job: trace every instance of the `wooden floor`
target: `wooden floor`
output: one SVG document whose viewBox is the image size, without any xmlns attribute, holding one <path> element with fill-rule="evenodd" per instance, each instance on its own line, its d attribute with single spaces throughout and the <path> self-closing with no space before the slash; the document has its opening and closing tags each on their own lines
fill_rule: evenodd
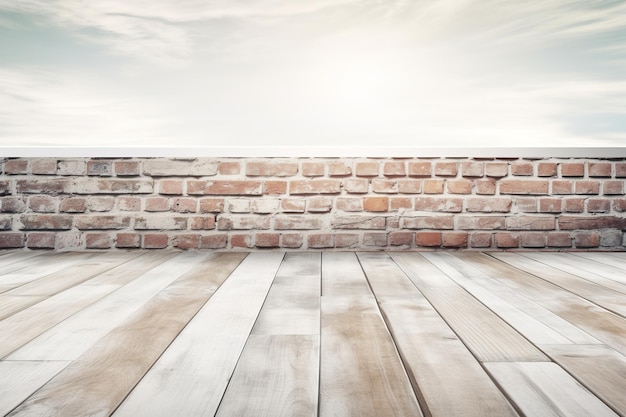
<svg viewBox="0 0 626 417">
<path fill-rule="evenodd" d="M 571 416 L 626 416 L 626 253 L 447 253 L 259 252 L 249 253 L 159 252 L 53 253 L 0 251 L 0 416 L 299 416 Z"/>
</svg>

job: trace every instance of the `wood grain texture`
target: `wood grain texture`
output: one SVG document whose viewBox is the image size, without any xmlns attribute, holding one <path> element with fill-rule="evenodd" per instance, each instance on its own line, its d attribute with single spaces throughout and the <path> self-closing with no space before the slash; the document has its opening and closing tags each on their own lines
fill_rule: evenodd
<svg viewBox="0 0 626 417">
<path fill-rule="evenodd" d="M 377 297 L 390 296 L 401 294 L 409 295 L 416 292 L 417 288 L 397 266 L 386 253 L 358 253 L 358 257 L 362 267 L 370 286 Z"/>
<path fill-rule="evenodd" d="M 619 275 L 618 282 L 626 282 L 623 278 L 623 274 L 626 270 L 626 261 L 617 256 L 613 253 L 604 253 L 594 252 L 590 253 L 584 252 L 577 252 L 572 254 L 572 255 L 592 262 L 584 268 L 586 270 L 597 271 L 598 266 L 601 265 L 610 266 L 618 269 L 622 271 Z M 612 273 L 610 278 L 614 278 Z"/>
<path fill-rule="evenodd" d="M 157 359 L 181 330 L 240 262 L 245 254 L 216 254 L 201 262 L 193 262 L 189 272 L 179 269 L 179 278 L 159 293 L 134 315 L 107 335 L 49 383 L 15 410 L 11 416 L 49 416 L 58 415 L 65 416 L 110 415 Z M 198 260 L 204 259 L 195 255 Z"/>
<path fill-rule="evenodd" d="M 419 253 L 415 253 L 391 252 L 390 256 L 415 285 L 419 287 L 456 287 L 457 285 L 450 277 L 430 262 Z"/>
<path fill-rule="evenodd" d="M 355 253 L 351 252 L 324 252 L 322 255 L 322 295 L 327 296 L 347 296 L 370 295 L 371 292 Z"/>
</svg>

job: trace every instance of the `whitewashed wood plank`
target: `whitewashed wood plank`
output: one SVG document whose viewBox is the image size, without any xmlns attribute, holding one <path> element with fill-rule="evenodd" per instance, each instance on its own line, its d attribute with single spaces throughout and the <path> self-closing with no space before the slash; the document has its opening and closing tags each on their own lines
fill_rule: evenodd
<svg viewBox="0 0 626 417">
<path fill-rule="evenodd" d="M 287 253 L 273 282 L 252 332 L 254 334 L 275 334 L 308 335 L 319 334 L 320 324 L 321 257 L 319 252 L 307 252 L 305 253 Z"/>
<path fill-rule="evenodd" d="M 593 261 L 594 269 L 597 264 L 612 266 L 610 267 L 617 268 L 622 271 L 626 271 L 626 260 L 616 257 L 613 253 L 599 252 L 576 252 L 571 255 Z"/>
<path fill-rule="evenodd" d="M 44 362 L 34 361 L 0 361 L 0 415 L 3 416 L 10 412 L 28 397 L 36 391 L 70 363 L 63 361 Z"/>
<path fill-rule="evenodd" d="M 327 296 L 366 295 L 371 295 L 371 291 L 364 277 L 362 269 L 354 252 L 322 252 L 322 295 Z"/>
<path fill-rule="evenodd" d="M 319 340 L 319 335 L 257 335 L 250 336 L 216 415 L 217 417 L 238 416 L 273 417 L 307 417 L 316 417 L 318 408 Z"/>
<path fill-rule="evenodd" d="M 578 345 L 572 346 L 544 345 L 540 346 L 549 356 L 613 409 L 622 416 L 626 416 L 626 357 L 605 345 Z"/>
<path fill-rule="evenodd" d="M 565 417 L 618 417 L 613 411 L 555 363 L 526 363 L 484 363 L 487 369 L 524 414 L 528 416 Z"/>
<path fill-rule="evenodd" d="M 415 285 L 419 287 L 456 287 L 457 285 L 450 277 L 430 262 L 419 253 L 413 252 L 393 252 L 389 253 L 391 257 Z"/>
<path fill-rule="evenodd" d="M 400 294 L 410 294 L 416 291 L 416 287 L 403 272 L 391 259 L 386 253 L 374 253 L 363 252 L 357 254 L 362 267 L 370 286 L 377 297 L 390 296 Z"/>
<path fill-rule="evenodd" d="M 422 416 L 417 400 L 394 345 L 380 314 L 374 296 L 322 296 L 322 326 L 320 360 L 320 398 L 319 417 L 336 416 Z"/>
<path fill-rule="evenodd" d="M 49 415 L 58 415 L 66 417 L 81 416 L 110 415 L 188 322 L 240 262 L 245 254 L 221 253 L 211 255 L 156 295 L 135 314 L 107 335 L 19 407 L 12 415 L 16 416 Z M 205 255 L 197 253 L 192 256 L 202 259 Z"/>
<path fill-rule="evenodd" d="M 214 415 L 275 275 L 285 254 L 278 252 L 250 253 L 246 258 L 204 306 L 170 346 L 115 412 L 115 417 L 126 416 L 148 415 L 153 417 L 179 415 L 199 417 Z"/>
<path fill-rule="evenodd" d="M 136 311 L 149 300 L 176 279 L 198 265 L 207 256 L 200 253 L 187 252 L 181 253 L 142 274 L 128 284 L 118 289 L 60 323 L 37 337 L 11 354 L 6 358 L 12 360 L 74 360 L 83 353 L 94 343 Z M 134 277 L 127 271 L 119 271 L 127 277 Z M 140 257 L 132 263 L 142 262 Z"/>
<path fill-rule="evenodd" d="M 0 320 L 1 320 L 24 309 L 37 303 L 38 302 L 47 298 L 46 296 L 5 296 L 0 299 Z"/>
<path fill-rule="evenodd" d="M 434 417 L 501 417 L 517 415 L 510 403 L 481 367 L 475 358 L 423 296 L 417 293 L 410 296 L 383 297 L 379 301 L 380 307 L 400 353 L 415 390 L 419 394 L 421 404 L 427 415 Z"/>
<path fill-rule="evenodd" d="M 114 268 L 106 271 L 84 282 L 82 285 L 117 285 L 121 286 L 126 284 L 150 270 L 177 256 L 180 253 L 173 251 L 161 252 L 157 251 L 151 252 L 142 251 L 138 252 L 140 256 L 134 257 Z"/>
<path fill-rule="evenodd" d="M 11 255 L 5 258 L 0 261 L 0 277 L 7 274 L 13 273 L 21 269 L 30 267 L 35 264 L 47 261 L 47 259 L 56 257 L 59 254 L 51 252 L 21 251 L 17 252 L 12 252 Z"/>
</svg>

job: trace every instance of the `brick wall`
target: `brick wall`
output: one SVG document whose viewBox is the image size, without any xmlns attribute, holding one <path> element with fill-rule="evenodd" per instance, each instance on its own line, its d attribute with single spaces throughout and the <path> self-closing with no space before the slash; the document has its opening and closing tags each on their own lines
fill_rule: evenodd
<svg viewBox="0 0 626 417">
<path fill-rule="evenodd" d="M 62 250 L 132 248 L 229 249 L 277 248 L 292 249 L 466 249 L 624 250 L 626 159 L 550 158 L 541 159 L 403 158 L 212 158 L 181 159 L 153 158 L 6 158 L 0 160 L 0 247 Z"/>
</svg>

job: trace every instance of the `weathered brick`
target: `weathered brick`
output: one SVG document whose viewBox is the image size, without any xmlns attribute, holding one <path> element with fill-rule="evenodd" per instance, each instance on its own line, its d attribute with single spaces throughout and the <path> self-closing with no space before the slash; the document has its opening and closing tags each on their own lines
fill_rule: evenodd
<svg viewBox="0 0 626 417">
<path fill-rule="evenodd" d="M 61 251 L 70 250 L 75 251 L 84 249 L 83 235 L 79 232 L 64 232 L 56 235 L 56 250 Z"/>
<path fill-rule="evenodd" d="M 379 162 L 357 162 L 355 165 L 355 172 L 356 176 L 361 177 L 375 177 L 379 175 Z"/>
<path fill-rule="evenodd" d="M 485 170 L 486 176 L 490 177 L 499 178 L 504 177 L 508 175 L 508 166 L 506 163 L 498 162 L 490 162 L 485 164 Z"/>
<path fill-rule="evenodd" d="M 346 179 L 344 183 L 344 187 L 347 193 L 358 194 L 363 194 L 368 192 L 369 184 L 368 180 L 364 179 Z"/>
<path fill-rule="evenodd" d="M 224 211 L 224 198 L 200 198 L 199 201 L 199 213 L 218 213 Z"/>
<path fill-rule="evenodd" d="M 0 197 L 0 212 L 7 213 L 20 213 L 26 211 L 26 203 L 24 197 L 16 197 L 11 196 L 7 197 Z"/>
<path fill-rule="evenodd" d="M 10 230 L 12 227 L 12 217 L 10 216 L 3 216 L 1 217 L 0 218 L 0 230 Z"/>
<path fill-rule="evenodd" d="M 547 234 L 547 247 L 557 247 L 564 248 L 572 246 L 572 239 L 569 232 L 552 232 Z"/>
<path fill-rule="evenodd" d="M 539 201 L 539 213 L 560 213 L 562 210 L 562 204 L 563 200 L 560 198 L 540 198 Z"/>
<path fill-rule="evenodd" d="M 170 210 L 170 200 L 165 197 L 150 197 L 145 199 L 145 206 L 144 210 L 148 212 L 164 212 Z"/>
<path fill-rule="evenodd" d="M 613 205 L 613 210 L 617 211 L 615 212 L 621 213 L 626 212 L 626 198 L 623 198 L 619 199 L 615 199 L 612 201 Z"/>
<path fill-rule="evenodd" d="M 457 216 L 457 229 L 464 230 L 486 230 L 505 229 L 506 227 L 505 217 L 497 216 Z"/>
<path fill-rule="evenodd" d="M 167 215 L 152 215 L 150 216 L 140 217 L 136 218 L 134 228 L 137 230 L 183 230 L 187 228 L 187 218 L 183 217 L 174 217 Z"/>
<path fill-rule="evenodd" d="M 264 198 L 262 199 L 252 199 L 250 206 L 250 210 L 252 213 L 267 214 L 278 212 L 280 200 L 276 198 Z"/>
<path fill-rule="evenodd" d="M 468 198 L 466 201 L 466 210 L 469 212 L 500 212 L 502 213 L 510 211 L 512 203 L 511 197 L 494 197 L 492 198 Z"/>
<path fill-rule="evenodd" d="M 220 249 L 226 247 L 228 238 L 227 234 L 221 233 L 223 234 L 216 234 L 202 235 L 200 238 L 200 249 Z"/>
<path fill-rule="evenodd" d="M 588 173 L 589 177 L 611 177 L 611 173 L 612 169 L 611 163 L 607 162 L 599 162 L 595 163 L 591 161 L 588 165 Z"/>
<path fill-rule="evenodd" d="M 548 194 L 548 188 L 549 184 L 547 180 L 502 180 L 499 185 L 501 195 L 502 194 L 510 194 L 533 195 Z"/>
<path fill-rule="evenodd" d="M 112 247 L 112 240 L 111 236 L 107 233 L 86 233 L 85 235 L 86 249 L 108 249 Z"/>
<path fill-rule="evenodd" d="M 475 248 L 490 248 L 492 245 L 492 233 L 482 233 L 472 233 L 470 236 L 470 247 Z"/>
<path fill-rule="evenodd" d="M 25 233 L 9 232 L 4 233 L 0 233 L 0 248 L 6 249 L 9 248 L 20 248 L 24 247 L 25 237 Z"/>
<path fill-rule="evenodd" d="M 194 217 L 189 219 L 189 225 L 191 230 L 210 230 L 214 229 L 216 224 L 215 220 L 215 216 L 211 215 L 206 216 Z"/>
<path fill-rule="evenodd" d="M 595 198 L 590 198 L 587 203 L 587 212 L 592 213 L 610 213 L 610 203 L 611 203 L 609 199 Z"/>
<path fill-rule="evenodd" d="M 127 216 L 105 215 L 81 215 L 76 217 L 76 228 L 80 230 L 101 230 L 114 229 L 116 230 L 128 228 L 130 223 L 130 218 Z"/>
<path fill-rule="evenodd" d="M 298 172 L 298 165 L 296 162 L 280 161 L 254 161 L 246 163 L 246 176 L 281 177 L 287 177 L 296 175 Z"/>
<path fill-rule="evenodd" d="M 514 197 L 514 204 L 518 212 L 523 213 L 537 213 L 538 211 L 537 207 L 538 203 L 537 198 L 533 197 Z"/>
<path fill-rule="evenodd" d="M 46 195 L 34 195 L 29 197 L 28 202 L 29 207 L 32 211 L 42 213 L 52 213 L 56 212 L 59 206 L 58 198 Z"/>
<path fill-rule="evenodd" d="M 113 176 L 113 162 L 109 160 L 102 160 L 96 159 L 87 161 L 86 166 L 86 174 L 90 176 Z"/>
<path fill-rule="evenodd" d="M 561 173 L 561 177 L 584 177 L 584 163 L 560 163 Z"/>
<path fill-rule="evenodd" d="M 399 177 L 406 176 L 406 165 L 404 161 L 388 161 L 383 163 L 383 175 L 387 177 Z"/>
<path fill-rule="evenodd" d="M 293 195 L 304 194 L 338 194 L 341 190 L 341 180 L 325 179 L 314 179 L 312 180 L 293 180 L 289 182 L 289 193 Z"/>
<path fill-rule="evenodd" d="M 332 229 L 385 229 L 386 225 L 385 218 L 380 216 L 352 215 L 346 215 L 344 216 L 338 215 L 331 220 Z"/>
<path fill-rule="evenodd" d="M 325 166 L 322 162 L 302 162 L 302 176 L 309 177 L 324 176 Z"/>
<path fill-rule="evenodd" d="M 232 213 L 250 213 L 250 199 L 245 199 L 239 198 L 237 199 L 230 199 L 228 202 L 228 211 Z"/>
<path fill-rule="evenodd" d="M 463 177 L 482 177 L 484 174 L 484 162 L 479 162 L 470 161 L 468 162 L 461 162 L 461 172 Z"/>
<path fill-rule="evenodd" d="M 472 190 L 472 181 L 463 179 L 457 180 L 446 180 L 448 192 L 452 194 L 471 194 Z"/>
<path fill-rule="evenodd" d="M 495 241 L 496 247 L 501 248 L 515 248 L 519 247 L 519 237 L 515 234 L 510 233 L 506 232 L 499 232 L 495 234 Z"/>
<path fill-rule="evenodd" d="M 240 163 L 238 162 L 219 162 L 218 165 L 218 173 L 221 175 L 236 175 L 240 174 L 241 168 Z"/>
<path fill-rule="evenodd" d="M 417 232 L 415 242 L 417 246 L 428 247 L 437 247 L 441 246 L 442 242 L 442 232 Z"/>
<path fill-rule="evenodd" d="M 10 182 L 6 180 L 0 180 L 0 196 L 10 194 Z"/>
<path fill-rule="evenodd" d="M 55 247 L 56 237 L 55 233 L 29 233 L 26 240 L 28 248 L 35 249 L 54 249 Z"/>
<path fill-rule="evenodd" d="M 313 249 L 330 248 L 334 247 L 334 235 L 327 233 L 318 233 L 314 234 L 307 235 L 307 242 L 308 248 Z"/>
<path fill-rule="evenodd" d="M 314 216 L 283 215 L 279 215 L 275 217 L 275 223 L 274 228 L 277 230 L 309 230 L 320 229 L 322 226 L 321 218 Z"/>
<path fill-rule="evenodd" d="M 622 246 L 623 236 L 622 231 L 618 230 L 612 230 L 602 230 L 600 233 L 600 247 L 616 248 Z"/>
<path fill-rule="evenodd" d="M 516 216 L 512 217 L 507 217 L 507 229 L 512 230 L 554 230 L 556 221 L 553 216 Z"/>
<path fill-rule="evenodd" d="M 390 246 L 411 246 L 414 240 L 414 232 L 398 231 L 394 231 L 389 234 L 388 238 Z"/>
<path fill-rule="evenodd" d="M 608 216 L 602 216 L 594 215 L 592 216 L 560 216 L 558 220 L 559 228 L 562 230 L 595 230 L 613 228 L 611 229 L 626 230 L 626 217 Z"/>
<path fill-rule="evenodd" d="M 55 175 L 57 170 L 57 160 L 50 158 L 43 158 L 41 159 L 35 159 L 31 161 L 31 173 L 34 175 Z"/>
<path fill-rule="evenodd" d="M 584 204 L 585 198 L 567 198 L 563 200 L 563 211 L 567 213 L 582 213 L 584 210 Z"/>
<path fill-rule="evenodd" d="M 387 234 L 383 232 L 367 232 L 363 234 L 363 245 L 367 247 L 367 246 L 374 247 L 387 247 Z"/>
<path fill-rule="evenodd" d="M 287 181 L 265 181 L 263 185 L 263 193 L 266 195 L 279 195 L 287 193 Z"/>
<path fill-rule="evenodd" d="M 408 175 L 412 177 L 430 177 L 432 172 L 431 162 L 414 162 L 410 161 L 408 164 Z"/>
<path fill-rule="evenodd" d="M 389 194 L 398 192 L 398 183 L 396 180 L 380 179 L 375 178 L 371 180 L 371 185 L 373 193 L 382 193 Z"/>
<path fill-rule="evenodd" d="M 538 165 L 537 172 L 537 176 L 542 177 L 555 177 L 557 174 L 557 163 L 551 162 L 540 162 Z"/>
<path fill-rule="evenodd" d="M 494 195 L 496 192 L 496 181 L 493 179 L 475 180 L 476 194 L 481 195 Z"/>
<path fill-rule="evenodd" d="M 172 202 L 172 210 L 176 212 L 183 213 L 195 213 L 197 210 L 197 200 L 194 198 L 175 198 Z"/>
<path fill-rule="evenodd" d="M 70 176 L 76 175 L 77 176 L 86 175 L 86 161 L 82 160 L 59 160 L 57 167 L 57 175 Z"/>
<path fill-rule="evenodd" d="M 106 196 L 108 197 L 87 197 L 87 206 L 91 212 L 106 212 L 110 211 L 114 208 L 115 198 Z"/>
<path fill-rule="evenodd" d="M 615 177 L 618 178 L 626 178 L 626 162 L 615 163 Z"/>
<path fill-rule="evenodd" d="M 261 248 L 275 248 L 279 247 L 280 237 L 280 233 L 257 233 L 255 237 L 255 246 Z"/>
<path fill-rule="evenodd" d="M 262 195 L 262 183 L 259 181 L 237 180 L 226 181 L 222 180 L 208 181 L 210 180 L 187 180 L 187 192 L 191 195 Z"/>
<path fill-rule="evenodd" d="M 463 247 L 467 247 L 468 241 L 468 232 L 442 232 L 442 246 L 445 247 L 459 248 Z"/>
<path fill-rule="evenodd" d="M 556 180 L 552 181 L 552 194 L 559 195 L 572 194 L 573 184 L 573 182 L 568 180 Z"/>
<path fill-rule="evenodd" d="M 134 233 L 117 233 L 116 238 L 116 248 L 141 248 L 141 235 Z"/>
<path fill-rule="evenodd" d="M 74 194 L 149 194 L 153 192 L 153 181 L 150 179 L 114 179 L 94 177 L 88 177 L 84 178 L 78 177 L 71 180 L 68 191 Z"/>
<path fill-rule="evenodd" d="M 335 235 L 335 248 L 354 248 L 359 246 L 359 235 L 350 233 L 341 233 Z"/>
<path fill-rule="evenodd" d="M 21 216 L 22 230 L 68 230 L 72 228 L 72 217 L 68 215 L 46 214 L 26 214 Z"/>
<path fill-rule="evenodd" d="M 390 200 L 390 210 L 392 211 L 396 211 L 402 209 L 413 209 L 414 207 L 412 198 L 404 197 L 391 197 Z"/>
<path fill-rule="evenodd" d="M 343 176 L 348 176 L 352 174 L 352 169 L 350 163 L 346 161 L 332 161 L 328 163 L 328 174 L 330 177 Z"/>
<path fill-rule="evenodd" d="M 135 197 L 120 197 L 117 199 L 118 203 L 118 209 L 121 211 L 141 211 L 141 198 Z"/>
<path fill-rule="evenodd" d="M 146 249 L 162 249 L 167 247 L 169 242 L 169 238 L 167 234 L 163 233 L 146 233 L 143 237 L 143 247 Z"/>
<path fill-rule="evenodd" d="M 624 181 L 620 180 L 607 180 L 602 183 L 602 190 L 603 194 L 608 195 L 615 195 L 624 194 Z"/>
<path fill-rule="evenodd" d="M 233 248 L 249 248 L 253 247 L 251 235 L 247 234 L 235 234 L 230 236 L 230 246 Z"/>
<path fill-rule="evenodd" d="M 447 216 L 402 216 L 400 219 L 400 227 L 403 229 L 440 229 L 445 230 L 454 228 L 454 218 L 451 214 Z"/>
<path fill-rule="evenodd" d="M 71 192 L 70 180 L 63 178 L 55 178 L 51 179 L 25 179 L 16 181 L 16 189 L 17 193 L 34 194 L 55 194 Z"/>
<path fill-rule="evenodd" d="M 254 215 L 235 215 L 227 217 L 218 217 L 218 230 L 266 230 L 270 229 L 270 218 L 266 216 Z"/>
<path fill-rule="evenodd" d="M 199 247 L 200 239 L 200 235 L 196 234 L 177 234 L 172 239 L 172 245 L 173 247 L 185 250 L 196 249 Z"/>
<path fill-rule="evenodd" d="M 419 194 L 422 190 L 422 180 L 408 179 L 398 179 L 397 182 L 397 192 L 405 194 Z"/>
<path fill-rule="evenodd" d="M 444 180 L 438 179 L 424 179 L 423 182 L 423 190 L 424 194 L 442 194 L 444 189 Z"/>
<path fill-rule="evenodd" d="M 524 161 L 516 161 L 511 164 L 511 174 L 514 176 L 533 176 L 533 166 L 532 162 Z"/>
<path fill-rule="evenodd" d="M 306 199 L 302 198 L 285 198 L 281 200 L 281 211 L 288 213 L 302 213 L 305 211 L 306 203 Z"/>
<path fill-rule="evenodd" d="M 575 246 L 578 248 L 589 248 L 598 247 L 600 242 L 600 234 L 596 231 L 591 232 L 580 232 L 575 234 Z"/>
<path fill-rule="evenodd" d="M 24 159 L 10 159 L 5 162 L 4 167 L 4 173 L 8 175 L 12 175 L 27 174 L 28 172 L 28 160 Z"/>
<path fill-rule="evenodd" d="M 158 190 L 159 194 L 168 195 L 183 195 L 183 180 L 179 179 L 161 179 L 158 183 Z"/>
<path fill-rule="evenodd" d="M 525 232 L 520 234 L 521 246 L 525 248 L 542 248 L 546 246 L 546 237 L 544 233 L 538 232 Z"/>
<path fill-rule="evenodd" d="M 422 211 L 451 212 L 461 212 L 463 208 L 463 200 L 460 198 L 434 197 L 416 197 L 414 205 L 415 210 Z"/>
<path fill-rule="evenodd" d="M 144 160 L 142 166 L 143 174 L 157 177 L 160 176 L 190 176 L 194 177 L 199 176 L 212 176 L 217 174 L 218 162 L 216 161 L 202 158 L 198 159 L 179 159 L 160 158 Z"/>
<path fill-rule="evenodd" d="M 117 176 L 136 176 L 140 175 L 140 163 L 137 161 L 116 161 L 114 164 L 114 171 Z"/>
<path fill-rule="evenodd" d="M 580 181 L 575 181 L 575 194 L 582 194 L 586 195 L 599 194 L 600 185 L 599 181 L 591 181 L 584 180 Z"/>
<path fill-rule="evenodd" d="M 333 199 L 326 197 L 315 197 L 308 199 L 307 206 L 308 204 L 307 210 L 308 212 L 317 213 L 325 213 L 330 212 L 333 206 Z"/>
<path fill-rule="evenodd" d="M 383 212 L 388 211 L 389 205 L 389 197 L 363 197 L 363 208 L 365 211 L 376 212 Z"/>
<path fill-rule="evenodd" d="M 302 247 L 303 243 L 303 238 L 302 234 L 298 233 L 286 233 L 281 235 L 281 239 L 282 247 L 294 249 Z"/>
<path fill-rule="evenodd" d="M 59 210 L 60 212 L 73 213 L 82 213 L 86 211 L 87 203 L 86 198 L 80 197 L 68 197 L 70 198 L 65 198 L 60 201 Z"/>
<path fill-rule="evenodd" d="M 456 162 L 435 162 L 434 174 L 437 176 L 456 176 L 458 172 L 458 166 Z"/>
<path fill-rule="evenodd" d="M 349 212 L 358 212 L 363 210 L 362 198 L 344 197 L 346 198 L 337 198 L 336 205 L 337 210 Z"/>
</svg>

